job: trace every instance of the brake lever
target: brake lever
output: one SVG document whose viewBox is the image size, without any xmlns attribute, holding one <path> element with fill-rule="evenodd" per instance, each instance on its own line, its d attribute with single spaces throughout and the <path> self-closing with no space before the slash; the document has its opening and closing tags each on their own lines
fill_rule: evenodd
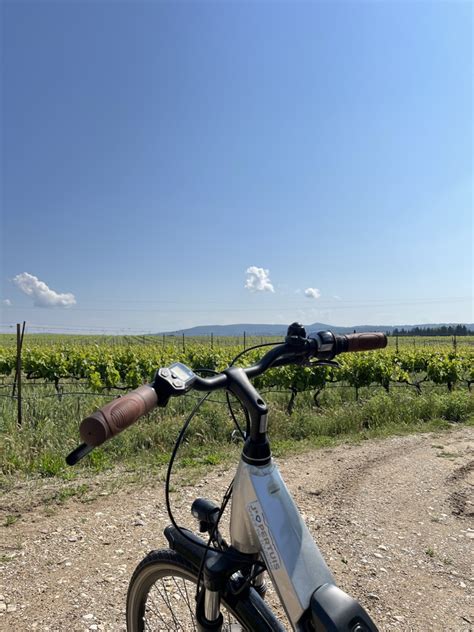
<svg viewBox="0 0 474 632">
<path fill-rule="evenodd" d="M 94 447 L 90 445 L 83 443 L 70 453 L 66 458 L 66 463 L 70 466 L 74 465 L 92 451 Z"/>
<path fill-rule="evenodd" d="M 338 362 L 329 360 L 319 360 L 317 361 L 312 361 L 314 362 L 309 361 L 302 366 L 304 366 L 308 367 L 327 366 L 335 368 L 340 368 L 340 364 Z"/>
</svg>

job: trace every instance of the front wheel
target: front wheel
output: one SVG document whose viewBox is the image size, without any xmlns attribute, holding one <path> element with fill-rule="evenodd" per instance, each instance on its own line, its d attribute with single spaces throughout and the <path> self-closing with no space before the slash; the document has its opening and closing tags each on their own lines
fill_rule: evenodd
<svg viewBox="0 0 474 632">
<path fill-rule="evenodd" d="M 195 599 L 197 572 L 188 561 L 173 550 L 158 550 L 150 553 L 137 567 L 130 581 L 127 598 L 126 616 L 128 632 L 159 631 L 187 632 L 198 630 L 195 615 L 196 604 Z M 224 619 L 222 630 L 226 632 L 270 632 L 282 629 L 262 600 L 251 591 L 246 598 L 237 600 L 231 605 L 221 600 L 221 609 Z"/>
</svg>

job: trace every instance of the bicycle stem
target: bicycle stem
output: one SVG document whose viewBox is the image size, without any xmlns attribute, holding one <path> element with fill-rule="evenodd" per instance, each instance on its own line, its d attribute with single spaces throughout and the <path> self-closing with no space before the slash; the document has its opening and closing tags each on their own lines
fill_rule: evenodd
<svg viewBox="0 0 474 632">
<path fill-rule="evenodd" d="M 255 465 L 265 465 L 271 461 L 271 451 L 267 436 L 267 428 L 268 408 L 261 396 L 249 380 L 248 376 L 242 368 L 232 367 L 224 371 L 227 378 L 227 389 L 235 395 L 240 401 L 247 411 L 250 419 L 250 434 L 246 439 L 243 450 L 242 457 L 246 462 Z"/>
</svg>

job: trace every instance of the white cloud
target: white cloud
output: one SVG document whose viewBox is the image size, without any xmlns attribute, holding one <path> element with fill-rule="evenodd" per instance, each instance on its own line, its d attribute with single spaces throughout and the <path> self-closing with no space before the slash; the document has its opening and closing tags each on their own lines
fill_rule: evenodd
<svg viewBox="0 0 474 632">
<path fill-rule="evenodd" d="M 269 275 L 269 270 L 261 268 L 254 266 L 250 266 L 246 271 L 247 276 L 245 286 L 245 288 L 251 291 L 256 292 L 254 291 L 265 292 L 263 291 L 275 292 L 274 287 L 270 280 Z"/>
<path fill-rule="evenodd" d="M 27 295 L 32 297 L 35 305 L 39 307 L 69 307 L 76 304 L 76 299 L 72 293 L 59 293 L 49 288 L 47 284 L 40 280 L 35 276 L 25 272 L 14 277 L 13 282 L 19 289 Z"/>
<path fill-rule="evenodd" d="M 305 288 L 304 294 L 307 298 L 316 299 L 320 298 L 321 294 L 319 289 L 310 287 L 306 289 Z"/>
<path fill-rule="evenodd" d="M 4 306 L 10 307 L 12 305 L 12 301 L 9 299 L 4 299 L 2 302 Z"/>
</svg>

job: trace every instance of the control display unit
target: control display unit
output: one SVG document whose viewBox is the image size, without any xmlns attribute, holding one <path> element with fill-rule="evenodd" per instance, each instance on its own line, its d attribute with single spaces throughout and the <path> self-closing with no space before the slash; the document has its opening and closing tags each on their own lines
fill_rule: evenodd
<svg viewBox="0 0 474 632">
<path fill-rule="evenodd" d="M 169 389 L 168 393 L 172 395 L 175 392 L 187 390 L 191 387 L 196 378 L 195 373 L 187 366 L 181 363 L 177 362 L 168 367 L 160 368 L 157 374 L 159 377 L 167 383 Z M 155 388 L 157 387 L 157 383 L 155 383 Z"/>
<path fill-rule="evenodd" d="M 191 369 L 185 365 L 178 362 L 173 364 L 169 367 L 172 377 L 177 378 L 181 380 L 186 383 L 190 380 L 194 381 L 195 375 Z"/>
</svg>

